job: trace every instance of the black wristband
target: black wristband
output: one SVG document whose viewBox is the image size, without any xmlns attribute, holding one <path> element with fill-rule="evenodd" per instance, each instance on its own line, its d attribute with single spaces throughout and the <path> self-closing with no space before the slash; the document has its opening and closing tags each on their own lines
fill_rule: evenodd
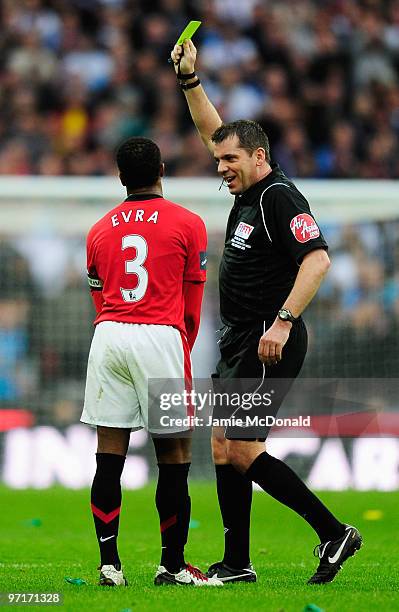
<svg viewBox="0 0 399 612">
<path fill-rule="evenodd" d="M 178 63 L 178 65 L 177 78 L 180 80 L 187 80 L 196 76 L 195 73 L 196 72 L 193 72 L 189 74 L 185 74 L 181 73 L 180 64 L 181 66 L 181 57 Z"/>
<path fill-rule="evenodd" d="M 181 83 L 180 84 L 181 89 L 184 91 L 195 88 L 196 87 L 202 82 L 200 80 L 197 76 L 197 80 L 192 83 L 189 84 Z"/>
<path fill-rule="evenodd" d="M 193 73 L 187 74 L 177 73 L 177 76 L 178 80 L 187 80 L 195 77 L 196 76 L 197 76 L 195 72 L 191 72 Z"/>
</svg>

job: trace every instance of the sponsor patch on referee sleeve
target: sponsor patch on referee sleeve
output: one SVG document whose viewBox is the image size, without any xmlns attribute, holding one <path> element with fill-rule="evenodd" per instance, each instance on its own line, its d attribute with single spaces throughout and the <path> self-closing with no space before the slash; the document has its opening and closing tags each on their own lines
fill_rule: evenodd
<svg viewBox="0 0 399 612">
<path fill-rule="evenodd" d="M 206 270 L 207 268 L 207 252 L 205 251 L 199 253 L 200 261 L 200 270 Z"/>
<path fill-rule="evenodd" d="M 320 236 L 320 232 L 319 228 L 317 224 L 311 215 L 306 213 L 301 213 L 293 218 L 290 223 L 290 228 L 296 240 L 301 243 L 305 243 Z"/>
</svg>

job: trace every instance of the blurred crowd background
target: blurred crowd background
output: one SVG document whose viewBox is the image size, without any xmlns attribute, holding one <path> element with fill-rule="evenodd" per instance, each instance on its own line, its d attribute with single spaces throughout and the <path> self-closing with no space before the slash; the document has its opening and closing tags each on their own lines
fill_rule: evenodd
<svg viewBox="0 0 399 612">
<path fill-rule="evenodd" d="M 170 176 L 215 176 L 215 167 L 192 126 L 182 93 L 177 86 L 173 67 L 167 62 L 171 47 L 190 18 L 204 21 L 195 39 L 200 51 L 199 74 L 210 96 L 224 119 L 256 118 L 270 136 L 273 157 L 289 176 L 309 178 L 399 178 L 399 1 L 307 0 L 151 0 L 2 0 L 0 36 L 0 175 L 115 175 L 114 150 L 123 138 L 144 134 L 159 143 Z M 93 310 L 86 282 L 84 235 L 68 239 L 53 232 L 49 223 L 36 235 L 0 236 L 0 406 L 24 406 L 33 408 L 44 423 L 51 419 L 60 426 L 77 421 L 81 408 Z M 397 377 L 399 360 L 399 213 L 397 219 L 342 225 L 332 220 L 322 228 L 329 243 L 333 266 L 314 303 L 306 313 L 311 345 L 302 375 L 312 377 Z M 218 356 L 214 333 L 218 326 L 217 268 L 223 241 L 223 228 L 210 233 L 210 263 L 200 353 L 196 355 L 200 375 L 211 372 Z"/>
<path fill-rule="evenodd" d="M 195 38 L 200 52 L 198 70 L 208 92 L 224 119 L 255 118 L 265 127 L 272 144 L 272 155 L 291 177 L 390 178 L 399 177 L 398 135 L 399 131 L 399 0 L 278 0 L 86 0 L 2 0 L 0 31 L 0 174 L 91 175 L 114 174 L 113 151 L 121 139 L 138 134 L 150 136 L 160 144 L 170 176 L 213 175 L 214 168 L 194 132 L 171 65 L 167 63 L 171 47 L 190 18 L 204 21 Z"/>
</svg>

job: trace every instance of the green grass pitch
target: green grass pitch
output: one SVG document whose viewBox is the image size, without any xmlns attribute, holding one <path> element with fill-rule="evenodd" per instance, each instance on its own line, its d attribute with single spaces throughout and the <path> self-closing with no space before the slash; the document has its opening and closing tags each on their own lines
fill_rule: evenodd
<svg viewBox="0 0 399 612">
<path fill-rule="evenodd" d="M 306 581 L 318 563 L 311 552 L 316 542 L 313 532 L 303 520 L 261 492 L 254 493 L 252 531 L 252 560 L 258 572 L 258 582 L 254 584 L 229 585 L 219 588 L 200 589 L 179 587 L 153 587 L 153 577 L 159 558 L 159 532 L 154 501 L 154 484 L 142 490 L 124 493 L 120 527 L 119 547 L 129 588 L 103 588 L 96 585 L 98 555 L 90 511 L 88 491 L 68 491 L 58 488 L 42 491 L 12 491 L 0 487 L 0 591 L 23 592 L 63 592 L 64 602 L 60 607 L 34 606 L 34 610 L 50 609 L 74 612 L 86 610 L 105 612 L 178 611 L 182 610 L 231 611 L 258 610 L 274 612 L 302 612 L 306 605 L 311 603 L 328 612 L 398 611 L 399 607 L 398 583 L 399 573 L 398 535 L 399 531 L 399 493 L 356 492 L 324 493 L 321 498 L 343 519 L 358 526 L 364 537 L 365 544 L 355 557 L 348 561 L 334 583 L 323 586 L 307 586 Z M 191 488 L 192 512 L 195 528 L 191 529 L 185 559 L 204 568 L 221 557 L 223 536 L 215 492 L 214 483 L 192 483 Z M 366 510 L 380 510 L 383 516 L 378 520 L 366 520 L 363 515 Z M 65 582 L 65 576 L 85 579 L 88 585 L 76 586 Z"/>
</svg>

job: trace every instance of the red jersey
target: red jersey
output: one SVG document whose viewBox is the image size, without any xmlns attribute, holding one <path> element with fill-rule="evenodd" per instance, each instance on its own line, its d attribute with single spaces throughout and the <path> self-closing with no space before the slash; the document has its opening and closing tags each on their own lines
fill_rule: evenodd
<svg viewBox="0 0 399 612">
<path fill-rule="evenodd" d="M 109 212 L 92 227 L 87 236 L 87 270 L 91 291 L 102 291 L 103 302 L 94 322 L 113 321 L 132 323 L 172 325 L 185 333 L 184 314 L 183 281 L 206 282 L 206 253 L 207 241 L 205 225 L 198 215 L 160 196 L 150 194 L 130 195 L 123 203 Z"/>
</svg>

